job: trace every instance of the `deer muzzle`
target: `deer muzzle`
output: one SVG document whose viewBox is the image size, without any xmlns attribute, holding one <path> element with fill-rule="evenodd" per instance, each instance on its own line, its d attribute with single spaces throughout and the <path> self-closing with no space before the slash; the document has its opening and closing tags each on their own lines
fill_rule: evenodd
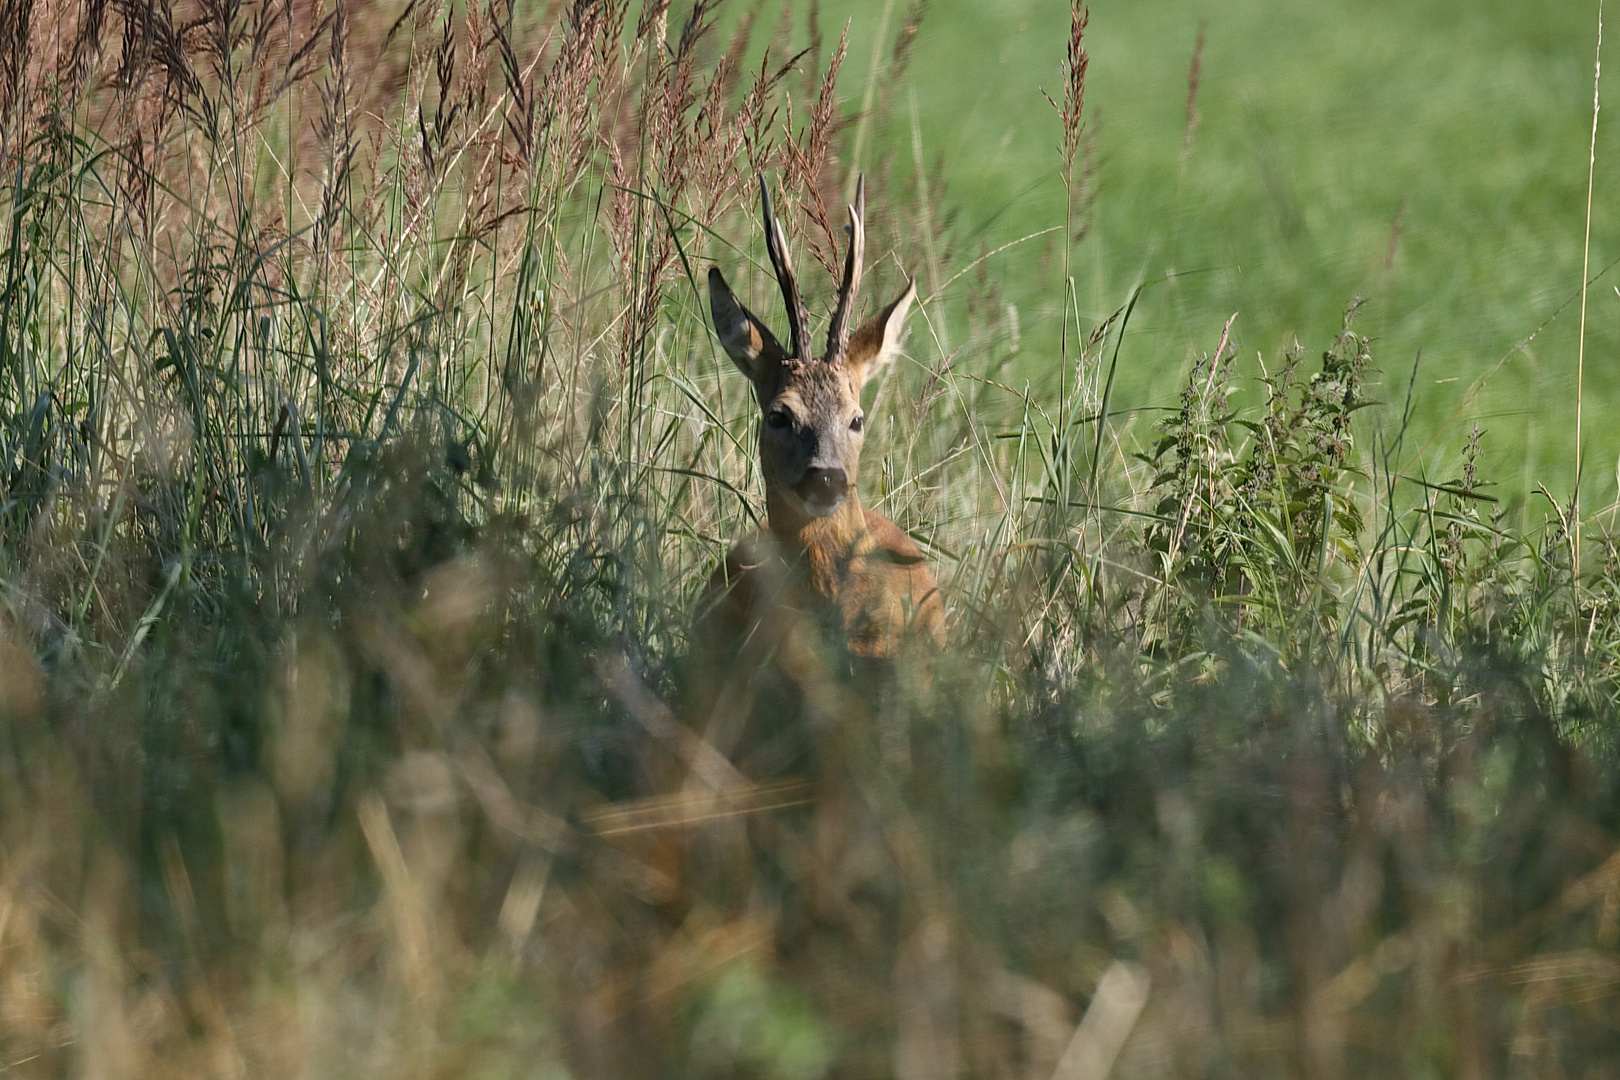
<svg viewBox="0 0 1620 1080">
<path fill-rule="evenodd" d="M 816 517 L 826 517 L 835 512 L 848 493 L 849 487 L 847 474 L 843 468 L 812 468 L 807 470 L 804 476 L 793 488 L 802 501 L 807 511 Z"/>
</svg>

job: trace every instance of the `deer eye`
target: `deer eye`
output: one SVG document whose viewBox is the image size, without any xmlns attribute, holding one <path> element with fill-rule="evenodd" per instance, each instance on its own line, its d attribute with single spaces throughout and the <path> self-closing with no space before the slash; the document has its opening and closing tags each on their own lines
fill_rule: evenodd
<svg viewBox="0 0 1620 1080">
<path fill-rule="evenodd" d="M 785 410 L 773 410 L 767 416 L 766 422 L 768 426 L 774 429 L 782 429 L 788 427 L 790 422 L 790 418 Z"/>
<path fill-rule="evenodd" d="M 863 416 L 858 414 L 850 421 L 850 430 L 854 432 L 862 432 L 864 425 L 864 420 Z"/>
</svg>

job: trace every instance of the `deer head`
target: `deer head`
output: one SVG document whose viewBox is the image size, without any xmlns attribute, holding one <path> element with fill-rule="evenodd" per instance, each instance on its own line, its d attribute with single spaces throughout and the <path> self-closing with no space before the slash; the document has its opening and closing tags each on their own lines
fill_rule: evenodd
<svg viewBox="0 0 1620 1080">
<path fill-rule="evenodd" d="M 806 311 L 788 255 L 785 237 L 774 215 L 765 178 L 759 177 L 767 246 L 789 317 L 790 348 L 784 348 L 770 330 L 737 299 L 717 267 L 709 270 L 711 312 L 719 340 L 733 362 L 751 382 L 763 415 L 759 451 L 773 530 L 792 533 L 811 519 L 829 517 L 846 507 L 859 507 L 856 485 L 864 422 L 859 395 L 865 382 L 896 355 L 906 315 L 915 296 L 915 278 L 910 280 L 901 295 L 851 335 L 850 324 L 861 280 L 864 249 L 864 177 L 858 182 L 855 203 L 848 208 L 850 241 L 839 295 L 828 333 L 825 353 L 819 359 L 811 356 Z"/>
</svg>

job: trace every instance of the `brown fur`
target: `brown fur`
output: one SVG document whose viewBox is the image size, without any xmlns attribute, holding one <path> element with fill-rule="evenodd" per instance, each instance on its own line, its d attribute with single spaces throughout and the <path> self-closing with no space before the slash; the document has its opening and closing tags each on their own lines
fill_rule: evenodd
<svg viewBox="0 0 1620 1080">
<path fill-rule="evenodd" d="M 893 522 L 851 500 L 850 512 L 810 524 L 787 538 L 765 528 L 739 542 L 712 575 L 701 604 L 706 638 L 737 638 L 762 625 L 777 644 L 803 616 L 834 610 L 851 654 L 867 659 L 893 660 L 909 642 L 943 644 L 943 606 L 937 585 L 918 548 Z"/>
<path fill-rule="evenodd" d="M 932 654 L 944 641 L 944 605 L 938 586 L 919 549 L 901 529 L 881 515 L 864 510 L 853 496 L 833 518 L 814 519 L 791 533 L 761 528 L 735 545 L 712 575 L 699 605 L 697 698 L 700 714 L 693 719 L 722 753 L 734 753 L 749 714 L 756 711 L 760 698 L 781 698 L 783 681 L 791 686 L 789 707 L 824 712 L 849 709 L 850 696 L 836 693 L 837 685 L 854 676 L 866 692 L 893 677 L 898 661 L 905 655 L 925 677 Z M 851 668 L 838 671 L 838 653 L 847 650 Z M 875 702 L 865 701 L 859 711 L 867 712 Z"/>
</svg>

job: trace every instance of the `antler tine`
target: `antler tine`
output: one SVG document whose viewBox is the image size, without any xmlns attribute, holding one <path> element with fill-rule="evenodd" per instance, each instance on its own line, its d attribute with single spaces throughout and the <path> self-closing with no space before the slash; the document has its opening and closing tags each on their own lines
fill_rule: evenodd
<svg viewBox="0 0 1620 1080">
<path fill-rule="evenodd" d="M 762 172 L 759 176 L 763 215 L 768 251 L 782 292 L 790 323 L 791 346 L 793 357 L 799 360 L 809 359 L 806 345 L 808 318 L 789 257 L 785 237 L 773 211 L 766 177 Z"/>
<path fill-rule="evenodd" d="M 844 273 L 837 306 L 829 329 L 827 343 L 827 357 L 830 362 L 842 359 L 848 345 L 850 322 L 860 287 L 864 260 L 864 220 L 865 204 L 864 173 L 858 179 L 854 204 L 848 207 L 850 223 L 850 237 Z"/>
</svg>

